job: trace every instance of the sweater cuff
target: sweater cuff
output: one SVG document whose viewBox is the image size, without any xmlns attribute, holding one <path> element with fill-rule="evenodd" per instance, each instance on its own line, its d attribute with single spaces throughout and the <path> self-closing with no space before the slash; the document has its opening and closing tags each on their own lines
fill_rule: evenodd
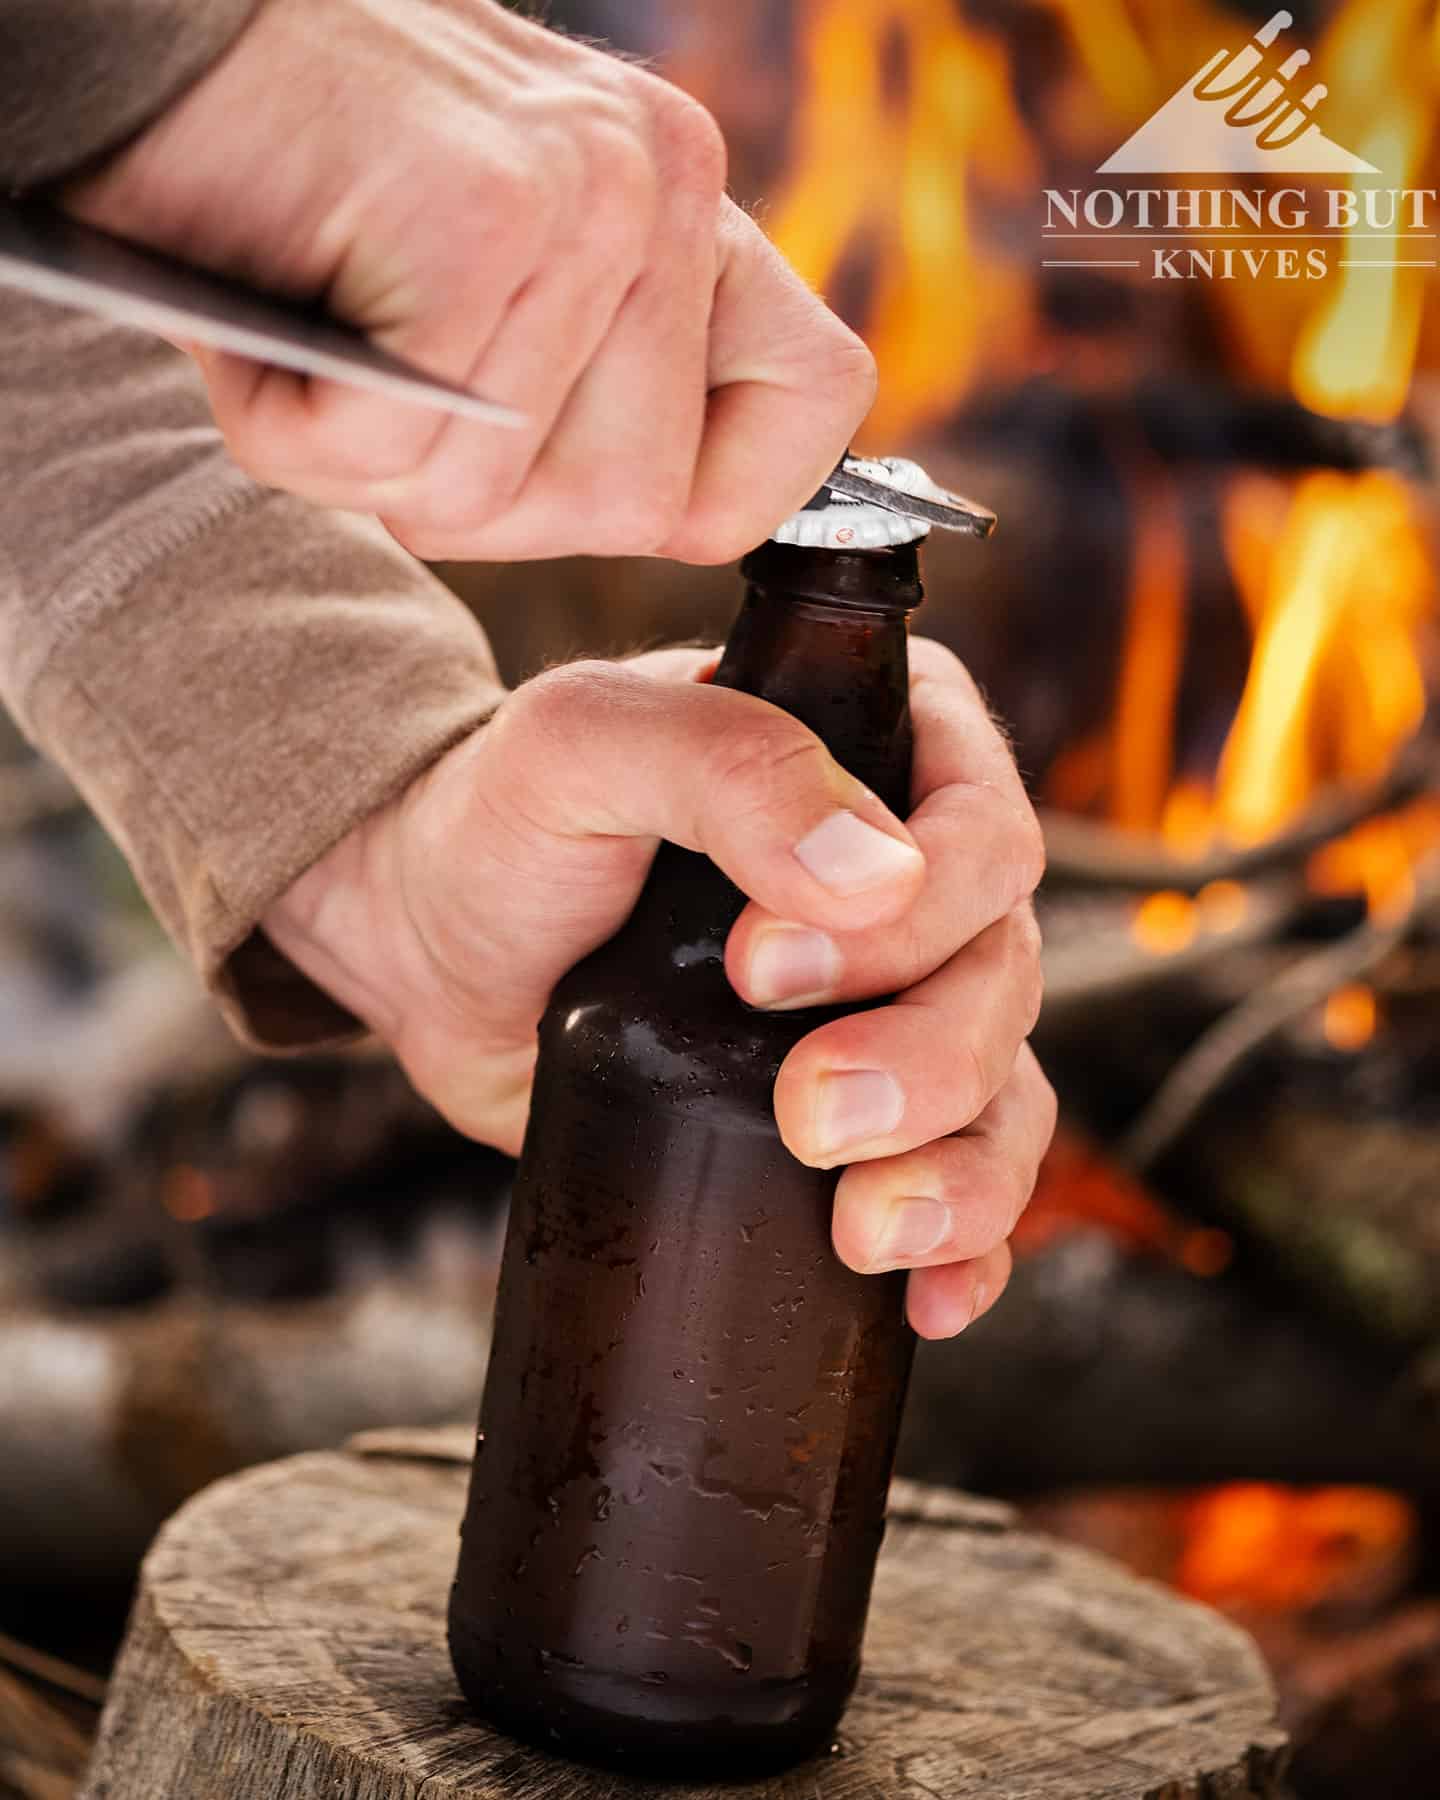
<svg viewBox="0 0 1440 1800">
<path fill-rule="evenodd" d="M 138 132 L 201 76 L 233 42 L 257 8 L 256 0 L 8 0 L 0 12 L 0 186 L 17 189 L 68 176 Z"/>
<path fill-rule="evenodd" d="M 267 943 L 257 922 L 305 869 L 491 714 L 503 693 L 481 629 L 450 592 L 366 518 L 317 511 L 289 497 L 258 491 L 250 508 L 231 514 L 145 576 L 135 593 L 107 614 L 103 629 L 74 636 L 57 646 L 31 690 L 29 712 L 37 737 L 62 761 L 127 857 L 158 916 L 196 964 L 238 1035 L 259 1049 L 293 1050 L 341 1040 L 362 1028 Z"/>
</svg>

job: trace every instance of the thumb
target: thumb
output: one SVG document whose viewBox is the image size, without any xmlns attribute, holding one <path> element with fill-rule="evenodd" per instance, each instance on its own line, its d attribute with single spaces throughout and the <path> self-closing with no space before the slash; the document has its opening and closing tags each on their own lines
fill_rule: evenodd
<svg viewBox="0 0 1440 1800">
<path fill-rule="evenodd" d="M 552 671 L 518 691 L 493 725 L 492 754 L 525 770 L 523 806 L 529 820 L 564 841 L 621 838 L 652 844 L 660 838 L 709 856 L 745 893 L 783 917 L 837 931 L 854 931 L 895 920 L 914 903 L 924 879 L 924 858 L 909 831 L 871 791 L 838 764 L 810 728 L 764 700 L 732 690 L 673 678 L 663 661 L 622 665 L 580 663 Z"/>
<path fill-rule="evenodd" d="M 894 921 L 910 908 L 924 884 L 925 861 L 909 832 L 870 791 L 843 770 L 806 726 L 760 699 L 702 683 L 714 653 L 666 650 L 628 664 L 578 663 L 550 671 L 517 690 L 485 728 L 437 765 L 405 808 L 406 911 L 447 983 L 486 1018 L 535 1019 L 561 975 L 618 929 L 633 907 L 661 839 L 707 854 L 750 897 L 781 918 L 843 933 Z"/>
</svg>

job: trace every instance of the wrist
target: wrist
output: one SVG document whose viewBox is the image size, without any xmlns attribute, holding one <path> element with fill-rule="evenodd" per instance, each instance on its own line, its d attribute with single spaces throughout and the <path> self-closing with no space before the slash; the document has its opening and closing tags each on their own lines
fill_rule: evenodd
<svg viewBox="0 0 1440 1800">
<path fill-rule="evenodd" d="M 399 1038 L 405 1013 L 397 979 L 404 961 L 394 927 L 396 885 L 389 877 L 395 861 L 393 815 L 399 802 L 392 802 L 354 828 L 302 874 L 264 913 L 260 925 L 270 943 L 312 982 L 391 1044 Z"/>
</svg>

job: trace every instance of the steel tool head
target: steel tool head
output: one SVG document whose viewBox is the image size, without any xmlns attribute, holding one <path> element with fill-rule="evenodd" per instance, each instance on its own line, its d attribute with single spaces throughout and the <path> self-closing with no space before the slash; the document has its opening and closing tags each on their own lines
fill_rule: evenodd
<svg viewBox="0 0 1440 1800">
<path fill-rule="evenodd" d="M 811 507 L 827 505 L 831 493 L 875 505 L 900 515 L 984 539 L 989 537 L 998 525 L 995 513 L 934 483 L 916 463 L 897 458 L 863 459 L 847 454 L 830 477 Z"/>
</svg>

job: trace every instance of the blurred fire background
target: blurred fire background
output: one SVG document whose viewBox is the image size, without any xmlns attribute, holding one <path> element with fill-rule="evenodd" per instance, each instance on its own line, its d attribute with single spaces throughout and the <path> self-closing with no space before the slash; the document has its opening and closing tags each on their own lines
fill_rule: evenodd
<svg viewBox="0 0 1440 1800">
<path fill-rule="evenodd" d="M 924 1350 L 901 1459 L 906 1473 L 1020 1497 L 1032 1519 L 1225 1609 L 1255 1631 L 1279 1681 L 1303 1798 L 1434 1793 L 1440 1715 L 1440 762 L 1433 729 L 1439 315 L 1434 240 L 1378 234 L 1361 259 L 1414 266 L 1334 269 L 1326 281 L 1150 280 L 1149 269 L 1047 267 L 1045 188 L 1088 188 L 1109 153 L 1223 45 L 1237 53 L 1274 10 L 1205 0 L 736 0 L 720 9 L 662 0 L 565 0 L 555 20 L 649 58 L 712 106 L 728 135 L 734 192 L 877 352 L 883 381 L 863 447 L 909 453 L 1002 513 L 992 546 L 932 539 L 924 629 L 965 654 L 1008 724 L 1048 828 L 1049 998 L 1039 1037 L 1065 1109 L 1005 1304 L 958 1344 Z M 0 772 L 0 1797 L 51 1800 L 70 1792 L 137 1558 L 158 1521 L 186 1494 L 227 1470 L 379 1425 L 469 1416 L 479 1397 L 507 1165 L 448 1133 L 374 1054 L 259 1066 L 227 1043 L 66 786 L 8 739 Z M 723 632 L 737 599 L 734 571 L 578 562 L 443 571 L 483 618 L 512 680 L 559 656 Z M 1383 167 L 1385 186 L 1440 186 L 1440 15 L 1435 0 L 1295 0 L 1293 36 L 1311 47 L 1329 134 Z"/>
</svg>

